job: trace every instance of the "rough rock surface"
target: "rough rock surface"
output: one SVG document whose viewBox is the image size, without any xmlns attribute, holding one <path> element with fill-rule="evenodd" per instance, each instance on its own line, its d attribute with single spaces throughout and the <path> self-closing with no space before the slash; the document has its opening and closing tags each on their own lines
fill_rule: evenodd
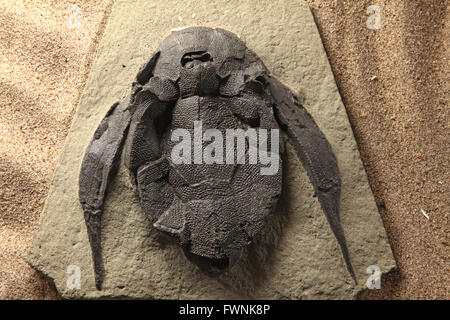
<svg viewBox="0 0 450 320">
<path fill-rule="evenodd" d="M 64 149 L 28 260 L 33 266 L 54 280 L 58 290 L 65 298 L 111 298 L 115 297 L 148 298 L 225 299 L 241 298 L 286 299 L 338 299 L 353 298 L 365 285 L 367 266 L 378 265 L 383 273 L 391 270 L 395 264 L 367 179 L 350 126 L 313 18 L 307 5 L 301 1 L 268 1 L 264 4 L 241 0 L 238 8 L 232 2 L 185 1 L 181 7 L 174 2 L 122 1 L 115 2 L 112 13 Z M 321 210 L 305 172 L 289 145 L 286 152 L 283 193 L 277 214 L 268 224 L 262 235 L 246 251 L 243 258 L 231 271 L 217 278 L 206 276 L 187 260 L 180 249 L 158 233 L 144 217 L 134 196 L 126 169 L 122 166 L 108 196 L 103 219 L 103 240 L 106 275 L 102 291 L 95 290 L 91 257 L 81 206 L 78 201 L 78 175 L 82 157 L 96 127 L 112 103 L 123 98 L 130 89 L 129 85 L 139 67 L 170 30 L 185 25 L 202 25 L 225 28 L 239 35 L 258 55 L 275 76 L 296 91 L 332 145 L 339 163 L 342 179 L 341 220 L 345 231 L 352 260 L 359 283 L 355 287 L 346 269 L 338 245 Z M 72 265 L 80 268 L 81 284 L 79 289 L 67 285 Z"/>
</svg>

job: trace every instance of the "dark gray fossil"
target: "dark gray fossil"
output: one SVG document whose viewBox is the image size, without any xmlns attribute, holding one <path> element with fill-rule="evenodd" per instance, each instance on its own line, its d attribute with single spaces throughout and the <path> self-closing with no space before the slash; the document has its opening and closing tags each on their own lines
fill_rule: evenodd
<svg viewBox="0 0 450 320">
<path fill-rule="evenodd" d="M 283 129 L 289 138 L 311 181 L 322 208 L 342 251 L 348 270 L 355 279 L 339 217 L 339 209 L 341 184 L 336 159 L 329 143 L 310 115 L 288 88 L 271 76 L 262 61 L 235 35 L 225 30 L 200 27 L 194 27 L 175 32 L 168 36 L 137 74 L 129 96 L 112 106 L 96 131 L 83 159 L 79 180 L 79 199 L 83 208 L 93 258 L 96 288 L 100 289 L 105 274 L 101 249 L 101 217 L 108 186 L 115 175 L 124 149 L 125 164 L 129 170 L 132 184 L 145 216 L 152 221 L 154 227 L 173 236 L 184 250 L 187 257 L 205 271 L 216 273 L 231 267 L 238 259 L 242 250 L 262 229 L 270 214 L 274 212 L 281 192 L 282 177 L 281 169 L 274 175 L 259 175 L 261 165 L 247 164 L 174 164 L 169 157 L 175 143 L 169 138 L 174 129 L 183 128 L 192 133 L 194 121 L 202 120 L 204 129 L 215 128 L 221 131 L 238 128 Z M 283 152 L 283 141 L 279 152 Z"/>
</svg>

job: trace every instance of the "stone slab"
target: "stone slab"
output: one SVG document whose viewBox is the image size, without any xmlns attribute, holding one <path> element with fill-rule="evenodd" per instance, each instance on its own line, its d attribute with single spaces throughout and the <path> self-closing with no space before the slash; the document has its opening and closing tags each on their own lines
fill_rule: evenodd
<svg viewBox="0 0 450 320">
<path fill-rule="evenodd" d="M 54 281 L 57 289 L 66 298 L 142 298 L 175 299 L 352 299 L 365 287 L 367 266 L 377 265 L 384 274 L 394 268 L 395 263 L 360 157 L 352 131 L 313 17 L 307 4 L 300 0 L 261 1 L 241 0 L 217 1 L 197 0 L 173 1 L 116 0 L 94 63 L 70 130 L 28 258 L 30 264 Z M 262 59 L 273 75 L 295 91 L 329 140 L 337 157 L 342 178 L 341 218 L 358 281 L 356 286 L 347 272 L 337 243 L 321 210 L 305 171 L 289 145 L 286 151 L 283 194 L 278 211 L 259 238 L 246 250 L 242 259 L 231 271 L 216 278 L 206 276 L 185 258 L 182 250 L 158 234 L 144 217 L 133 193 L 126 169 L 122 166 L 108 196 L 103 219 L 103 247 L 106 275 L 102 291 L 95 290 L 91 257 L 81 206 L 78 201 L 78 176 L 83 154 L 97 126 L 112 103 L 123 98 L 129 92 L 131 83 L 139 67 L 173 28 L 197 25 L 224 28 L 237 34 Z M 74 287 L 72 281 L 77 275 L 73 270 L 80 270 L 80 287 Z"/>
</svg>

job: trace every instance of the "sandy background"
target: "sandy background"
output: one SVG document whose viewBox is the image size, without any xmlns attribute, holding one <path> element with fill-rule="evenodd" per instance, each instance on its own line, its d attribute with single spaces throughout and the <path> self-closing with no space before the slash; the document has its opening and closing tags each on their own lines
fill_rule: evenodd
<svg viewBox="0 0 450 320">
<path fill-rule="evenodd" d="M 399 269 L 384 278 L 381 290 L 363 292 L 360 298 L 395 299 L 421 299 L 450 298 L 450 256 L 448 188 L 449 176 L 448 108 L 449 102 L 449 13 L 446 1 L 341 1 L 307 0 L 313 11 L 359 146 L 362 157 Z M 112 0 L 66 1 L 24 1 L 0 0 L 0 178 L 0 299 L 49 299 L 58 297 L 53 287 L 29 267 L 25 260 L 62 147 L 110 8 Z M 381 29 L 368 30 L 366 8 L 371 5 L 378 5 L 381 13 Z M 70 16 L 67 7 L 75 3 L 82 11 L 80 28 L 69 29 L 67 22 Z"/>
</svg>

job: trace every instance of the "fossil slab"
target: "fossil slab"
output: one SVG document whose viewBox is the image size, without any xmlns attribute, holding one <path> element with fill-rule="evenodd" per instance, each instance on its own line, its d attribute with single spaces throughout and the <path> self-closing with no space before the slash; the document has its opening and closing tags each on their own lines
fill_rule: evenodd
<svg viewBox="0 0 450 320">
<path fill-rule="evenodd" d="M 377 265 L 383 273 L 396 266 L 372 195 L 347 116 L 310 10 L 303 1 L 268 1 L 264 3 L 248 1 L 209 2 L 188 0 L 181 5 L 174 1 L 116 1 L 64 149 L 33 243 L 29 258 L 31 264 L 54 281 L 59 292 L 66 298 L 107 298 L 118 297 L 141 298 L 230 299 L 236 298 L 291 299 L 339 299 L 352 298 L 365 287 L 367 266 Z M 277 212 L 269 221 L 262 233 L 244 252 L 242 257 L 231 270 L 217 277 L 207 276 L 187 260 L 180 248 L 160 235 L 145 218 L 134 194 L 127 170 L 122 164 L 107 196 L 102 223 L 103 258 L 106 274 L 101 292 L 95 288 L 91 254 L 81 206 L 78 201 L 78 176 L 84 152 L 98 124 L 114 102 L 124 98 L 139 67 L 173 28 L 194 25 L 220 27 L 236 33 L 264 62 L 273 75 L 296 92 L 331 144 L 337 158 L 342 181 L 341 218 L 358 283 L 354 284 L 347 270 L 338 245 L 324 216 L 305 171 L 289 143 L 283 163 L 283 188 Z"/>
</svg>

